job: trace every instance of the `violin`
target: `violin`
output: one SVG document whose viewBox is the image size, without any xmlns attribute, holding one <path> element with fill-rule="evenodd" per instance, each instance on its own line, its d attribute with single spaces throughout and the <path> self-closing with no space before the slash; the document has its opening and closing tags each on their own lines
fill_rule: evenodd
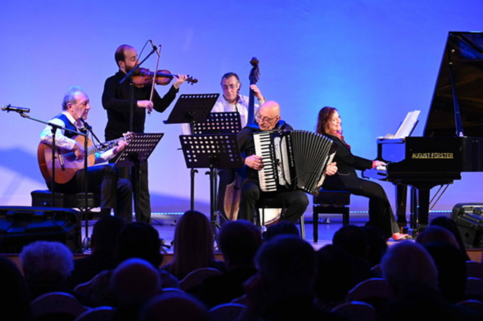
<svg viewBox="0 0 483 321">
<path fill-rule="evenodd" d="M 145 85 L 152 84 L 153 82 L 153 77 L 155 77 L 155 83 L 159 85 L 168 85 L 174 77 L 178 78 L 177 75 L 172 74 L 167 70 L 158 70 L 156 73 L 147 69 L 143 68 L 139 68 L 139 72 L 133 76 L 133 82 L 135 86 L 142 87 Z M 195 78 L 188 76 L 186 81 L 192 84 L 196 83 L 199 81 Z"/>
</svg>

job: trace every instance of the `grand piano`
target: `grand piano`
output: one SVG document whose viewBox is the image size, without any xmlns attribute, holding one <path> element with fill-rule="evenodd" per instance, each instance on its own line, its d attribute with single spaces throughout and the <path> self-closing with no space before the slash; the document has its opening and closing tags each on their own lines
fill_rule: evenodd
<svg viewBox="0 0 483 321">
<path fill-rule="evenodd" d="M 377 173 L 378 177 L 394 183 L 397 188 L 396 210 L 400 226 L 406 225 L 406 209 L 407 187 L 411 187 L 410 200 L 410 233 L 418 233 L 428 225 L 430 191 L 434 186 L 451 184 L 455 180 L 461 179 L 461 172 L 483 171 L 483 32 L 449 32 L 430 108 L 422 137 L 407 137 L 403 139 L 378 139 L 378 159 L 387 162 L 387 171 Z M 374 177 L 374 173 L 363 173 L 365 177 Z"/>
</svg>

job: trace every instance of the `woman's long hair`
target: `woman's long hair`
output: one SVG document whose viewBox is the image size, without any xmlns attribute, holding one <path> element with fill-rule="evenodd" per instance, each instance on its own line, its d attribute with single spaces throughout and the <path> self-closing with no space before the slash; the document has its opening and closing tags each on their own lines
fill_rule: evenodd
<svg viewBox="0 0 483 321">
<path fill-rule="evenodd" d="M 317 124 L 316 128 L 316 132 L 323 135 L 334 135 L 334 133 L 330 132 L 329 128 L 329 124 L 330 120 L 333 115 L 337 110 L 336 108 L 328 106 L 324 107 L 319 111 Z"/>
<path fill-rule="evenodd" d="M 184 213 L 177 223 L 174 236 L 174 254 L 172 259 L 170 272 L 180 279 L 189 273 L 199 268 L 210 267 L 214 260 L 214 253 L 213 249 L 214 243 L 214 239 L 210 221 L 205 215 L 197 211 L 190 210 Z"/>
<path fill-rule="evenodd" d="M 324 107 L 319 111 L 317 124 L 316 128 L 316 132 L 323 135 L 329 135 L 336 136 L 346 145 L 350 148 L 350 145 L 347 144 L 342 133 L 342 128 L 340 131 L 336 132 L 331 132 L 330 130 L 330 126 L 329 122 L 333 115 L 337 110 L 336 108 L 328 106 Z"/>
</svg>

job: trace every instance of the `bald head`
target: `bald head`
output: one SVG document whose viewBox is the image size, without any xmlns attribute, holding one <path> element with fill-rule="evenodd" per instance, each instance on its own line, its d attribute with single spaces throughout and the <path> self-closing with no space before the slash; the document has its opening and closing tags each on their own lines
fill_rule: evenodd
<svg viewBox="0 0 483 321">
<path fill-rule="evenodd" d="M 277 102 L 273 101 L 266 101 L 260 108 L 257 114 L 257 122 L 261 130 L 265 131 L 274 129 L 276 125 L 281 118 L 280 115 L 280 106 Z"/>
</svg>

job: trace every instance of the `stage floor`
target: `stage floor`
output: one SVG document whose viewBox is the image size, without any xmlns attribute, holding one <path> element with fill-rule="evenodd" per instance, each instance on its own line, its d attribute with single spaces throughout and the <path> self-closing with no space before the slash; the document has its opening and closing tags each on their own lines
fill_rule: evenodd
<svg viewBox="0 0 483 321">
<path fill-rule="evenodd" d="M 306 215 L 304 216 L 305 222 L 305 238 L 316 250 L 328 244 L 332 244 L 332 239 L 335 232 L 342 227 L 342 215 L 319 215 L 318 234 L 318 243 L 314 242 L 312 221 L 310 216 Z M 174 238 L 174 232 L 176 223 L 180 216 L 181 215 L 159 214 L 154 214 L 152 217 L 152 226 L 156 228 L 159 233 L 159 235 L 166 245 L 170 245 Z M 364 226 L 368 219 L 367 213 L 350 213 L 350 224 L 360 226 Z M 470 257 L 474 260 L 480 262 L 482 258 L 482 249 L 477 249 L 475 250 L 468 250 Z M 88 235 L 90 236 L 92 232 L 92 228 L 96 221 L 91 219 L 88 223 Z M 449 213 L 430 213 L 429 220 L 442 215 L 449 216 Z M 83 241 L 86 233 L 85 222 L 82 222 L 82 239 Z M 172 254 L 172 247 L 169 248 L 165 247 L 164 248 L 168 257 Z M 389 246 L 396 243 L 396 242 L 391 239 L 387 242 Z M 89 255 L 89 250 L 84 253 Z M 299 229 L 300 231 L 300 225 L 298 225 Z"/>
</svg>

